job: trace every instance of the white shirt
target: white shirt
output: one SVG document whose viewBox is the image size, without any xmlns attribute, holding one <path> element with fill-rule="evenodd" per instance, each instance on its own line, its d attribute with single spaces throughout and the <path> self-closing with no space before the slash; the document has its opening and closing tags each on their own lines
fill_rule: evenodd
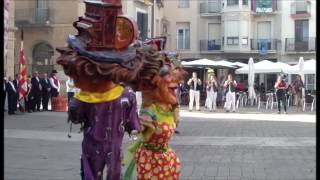
<svg viewBox="0 0 320 180">
<path fill-rule="evenodd" d="M 76 87 L 74 85 L 74 81 L 70 79 L 69 78 L 66 82 L 66 91 L 69 92 L 76 92 Z"/>
<path fill-rule="evenodd" d="M 50 80 L 50 83 L 53 88 L 55 88 L 59 93 L 60 91 L 60 82 L 58 79 L 58 85 L 57 87 L 54 83 L 54 79 L 52 77 L 48 80 Z"/>
</svg>

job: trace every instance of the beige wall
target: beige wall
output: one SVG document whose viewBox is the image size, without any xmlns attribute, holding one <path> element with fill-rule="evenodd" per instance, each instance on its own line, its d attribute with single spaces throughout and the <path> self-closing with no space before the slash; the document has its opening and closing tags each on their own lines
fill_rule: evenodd
<svg viewBox="0 0 320 180">
<path fill-rule="evenodd" d="M 12 76 L 10 77 L 14 77 L 14 58 L 15 50 L 14 46 L 15 38 L 15 33 L 16 29 L 14 26 L 15 5 L 15 1 L 10 1 L 9 14 L 9 28 L 8 37 L 7 62 L 6 68 L 7 72 L 7 77 Z"/>
</svg>

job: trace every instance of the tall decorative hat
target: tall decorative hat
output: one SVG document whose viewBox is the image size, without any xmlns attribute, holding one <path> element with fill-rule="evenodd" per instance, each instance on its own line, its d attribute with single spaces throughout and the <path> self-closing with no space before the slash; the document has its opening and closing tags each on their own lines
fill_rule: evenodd
<svg viewBox="0 0 320 180">
<path fill-rule="evenodd" d="M 135 52 L 134 48 L 130 46 L 137 38 L 138 30 L 136 22 L 129 17 L 123 15 L 122 10 L 121 0 L 100 0 L 102 1 L 85 0 L 85 14 L 72 24 L 77 29 L 78 33 L 76 36 L 72 35 L 69 35 L 68 40 L 68 46 L 81 55 L 89 58 L 94 61 L 111 62 L 119 63 L 135 58 Z M 63 48 L 56 48 L 61 53 L 63 53 Z"/>
</svg>

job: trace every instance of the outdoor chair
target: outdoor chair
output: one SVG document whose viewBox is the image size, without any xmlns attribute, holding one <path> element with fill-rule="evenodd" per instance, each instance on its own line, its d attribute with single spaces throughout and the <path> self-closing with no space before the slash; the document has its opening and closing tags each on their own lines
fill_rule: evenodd
<svg viewBox="0 0 320 180">
<path fill-rule="evenodd" d="M 293 99 L 294 101 L 293 96 L 293 94 L 288 94 L 287 97 L 287 107 L 288 107 L 293 104 Z"/>
<path fill-rule="evenodd" d="M 315 102 L 316 96 L 309 93 L 310 94 L 306 94 L 305 98 L 303 100 L 303 111 L 305 111 L 306 105 L 310 104 L 311 106 L 311 110 L 312 112 L 315 104 Z"/>
<path fill-rule="evenodd" d="M 274 104 L 277 108 L 278 104 L 278 100 L 276 94 L 277 93 L 272 93 L 271 97 L 269 98 L 271 99 L 270 108 L 272 111 Z"/>
<path fill-rule="evenodd" d="M 237 94 L 236 107 L 238 110 L 239 106 L 241 107 L 244 107 L 246 105 L 248 97 L 247 99 L 247 97 L 246 92 L 238 92 Z"/>
<path fill-rule="evenodd" d="M 264 104 L 266 105 L 266 109 L 268 109 L 268 105 L 270 101 L 271 96 L 267 93 L 265 94 L 260 93 L 260 95 L 259 93 L 257 97 L 258 101 L 258 109 L 260 109 L 261 105 Z"/>
</svg>

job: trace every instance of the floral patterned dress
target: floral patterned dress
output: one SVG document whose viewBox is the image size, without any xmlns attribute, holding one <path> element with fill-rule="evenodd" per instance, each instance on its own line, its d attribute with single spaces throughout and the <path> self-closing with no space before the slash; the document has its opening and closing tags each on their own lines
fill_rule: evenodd
<svg viewBox="0 0 320 180">
<path fill-rule="evenodd" d="M 148 139 L 143 141 L 136 151 L 135 155 L 135 159 L 137 167 L 138 180 L 178 180 L 180 175 L 180 161 L 174 152 L 168 145 L 170 138 L 173 134 L 176 127 L 174 120 L 173 113 L 161 110 L 159 106 L 153 104 L 150 109 L 155 115 L 157 119 L 154 124 L 156 128 Z"/>
</svg>

